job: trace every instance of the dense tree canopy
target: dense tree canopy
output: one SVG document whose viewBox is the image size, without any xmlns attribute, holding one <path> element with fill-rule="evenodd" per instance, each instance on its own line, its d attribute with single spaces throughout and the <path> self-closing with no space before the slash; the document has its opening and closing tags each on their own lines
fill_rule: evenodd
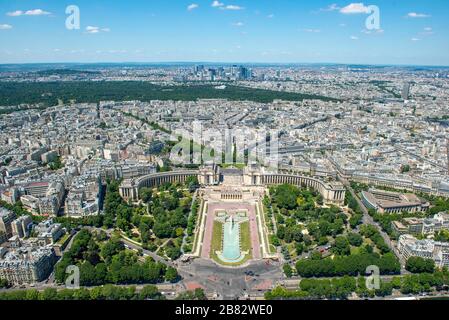
<svg viewBox="0 0 449 320">
<path fill-rule="evenodd" d="M 340 236 L 335 239 L 335 243 L 332 249 L 333 249 L 333 252 L 339 255 L 345 256 L 350 254 L 350 244 L 347 237 L 343 236 Z"/>
<path fill-rule="evenodd" d="M 48 288 L 40 292 L 35 289 L 0 292 L 0 300 L 160 300 L 165 298 L 158 290 L 156 286 L 152 285 L 145 285 L 139 293 L 134 286 L 128 287 L 120 287 L 109 284 L 101 287 L 96 287 L 89 289 L 85 288 L 77 289 L 65 289 L 57 290 L 53 288 Z"/>
<path fill-rule="evenodd" d="M 300 190 L 295 186 L 287 184 L 286 184 L 278 186 L 275 190 L 275 194 L 274 192 L 273 197 L 274 200 L 280 208 L 291 209 L 295 209 L 298 205 L 297 200 L 300 194 Z"/>
<path fill-rule="evenodd" d="M 96 236 L 83 228 L 76 236 L 70 249 L 63 256 L 61 260 L 55 267 L 55 279 L 60 283 L 64 283 L 67 276 L 66 269 L 69 265 L 77 265 L 80 269 L 80 284 L 84 286 L 91 286 L 100 285 L 108 283 L 119 284 L 156 283 L 166 281 L 175 281 L 179 279 L 176 270 L 171 269 L 167 269 L 165 265 L 154 261 L 151 257 L 146 258 L 144 262 L 139 261 L 137 254 L 134 251 L 126 250 L 120 240 L 116 238 L 110 239 L 103 243 L 100 243 Z"/>
<path fill-rule="evenodd" d="M 267 103 L 277 99 L 289 101 L 301 101 L 305 99 L 317 99 L 327 101 L 336 101 L 336 99 L 315 95 L 248 88 L 229 85 L 223 90 L 216 90 L 214 85 L 183 85 L 166 87 L 140 81 L 117 81 L 95 82 L 81 81 L 79 82 L 32 82 L 28 83 L 14 82 L 0 82 L 0 106 L 13 106 L 25 103 L 30 104 L 36 104 L 41 103 L 45 106 L 54 106 L 58 104 L 58 98 L 66 102 L 73 100 L 79 103 L 89 102 L 94 103 L 101 101 L 125 101 L 138 100 L 146 102 L 154 100 L 167 100 L 194 101 L 198 99 L 226 99 L 239 101 L 244 100 Z"/>
<path fill-rule="evenodd" d="M 354 246 L 358 247 L 362 245 L 363 241 L 363 237 L 356 233 L 349 233 L 348 236 L 348 240 L 351 245 Z"/>
<path fill-rule="evenodd" d="M 298 274 L 303 277 L 329 277 L 349 275 L 354 276 L 365 274 L 367 267 L 373 265 L 379 266 L 381 274 L 398 274 L 400 271 L 400 265 L 393 253 L 388 253 L 382 256 L 372 253 L 365 253 L 363 254 L 356 254 L 348 256 L 336 257 L 333 259 L 328 258 L 321 260 L 299 260 L 296 264 L 296 269 Z"/>
<path fill-rule="evenodd" d="M 411 257 L 407 260 L 406 265 L 406 270 L 407 270 L 413 273 L 433 273 L 435 269 L 435 264 L 433 260 L 431 259 L 426 259 L 419 257 Z"/>
<path fill-rule="evenodd" d="M 203 289 L 199 288 L 196 289 L 192 291 L 186 291 L 179 294 L 176 298 L 176 300 L 207 300 L 207 298 Z"/>
</svg>

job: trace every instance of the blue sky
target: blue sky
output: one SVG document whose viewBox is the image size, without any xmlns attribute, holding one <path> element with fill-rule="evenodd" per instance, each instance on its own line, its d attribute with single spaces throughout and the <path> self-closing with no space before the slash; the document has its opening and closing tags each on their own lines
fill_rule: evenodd
<svg viewBox="0 0 449 320">
<path fill-rule="evenodd" d="M 327 0 L 219 0 L 145 0 L 0 0 L 0 63 L 57 62 L 157 62 L 172 61 L 237 62 L 356 63 L 383 64 L 449 65 L 449 0 L 371 0 L 367 2 Z M 67 5 L 76 4 L 80 10 L 80 30 L 67 30 L 65 26 Z M 368 5 L 377 5 L 380 10 L 380 30 L 366 30 L 365 22 L 369 15 L 365 12 Z"/>
</svg>

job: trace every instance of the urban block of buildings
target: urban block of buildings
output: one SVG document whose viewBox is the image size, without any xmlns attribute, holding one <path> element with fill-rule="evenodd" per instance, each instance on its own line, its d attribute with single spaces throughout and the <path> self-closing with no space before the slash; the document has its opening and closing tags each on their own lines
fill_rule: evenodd
<svg viewBox="0 0 449 320">
<path fill-rule="evenodd" d="M 403 193 L 385 191 L 381 190 L 371 189 L 368 191 L 362 191 L 361 194 L 362 201 L 367 208 L 373 209 L 377 212 L 384 214 L 398 213 L 407 212 L 423 212 L 427 211 L 430 205 L 428 202 L 411 193 L 401 194 Z"/>
</svg>

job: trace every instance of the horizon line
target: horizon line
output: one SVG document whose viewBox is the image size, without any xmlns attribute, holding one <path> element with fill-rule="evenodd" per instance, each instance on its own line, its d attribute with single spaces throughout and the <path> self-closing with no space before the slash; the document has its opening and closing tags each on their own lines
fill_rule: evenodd
<svg viewBox="0 0 449 320">
<path fill-rule="evenodd" d="M 66 64 L 78 65 L 113 64 L 119 65 L 120 64 L 157 64 L 162 65 L 166 64 L 175 65 L 200 64 L 216 65 L 221 64 L 230 65 L 234 64 L 247 65 L 280 65 L 278 66 L 287 65 L 337 65 L 346 66 L 350 65 L 359 66 L 364 66 L 409 67 L 430 67 L 434 68 L 438 67 L 449 68 L 449 65 L 429 64 L 403 64 L 381 63 L 354 63 L 332 62 L 251 62 L 249 61 L 245 62 L 239 61 L 241 62 L 209 61 L 133 61 L 111 62 L 106 61 L 104 62 L 75 62 L 26 62 L 4 63 L 0 63 L 0 66 L 17 65 L 25 65 Z"/>
</svg>

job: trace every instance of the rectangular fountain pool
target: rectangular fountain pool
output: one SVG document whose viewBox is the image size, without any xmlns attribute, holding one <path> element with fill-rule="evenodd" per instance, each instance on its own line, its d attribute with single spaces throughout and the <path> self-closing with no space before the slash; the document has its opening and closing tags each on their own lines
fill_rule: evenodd
<svg viewBox="0 0 449 320">
<path fill-rule="evenodd" d="M 223 233 L 223 252 L 220 258 L 225 262 L 231 263 L 240 261 L 243 259 L 242 254 L 240 248 L 240 227 L 239 223 L 232 222 L 231 220 L 227 220 L 224 224 Z"/>
</svg>

